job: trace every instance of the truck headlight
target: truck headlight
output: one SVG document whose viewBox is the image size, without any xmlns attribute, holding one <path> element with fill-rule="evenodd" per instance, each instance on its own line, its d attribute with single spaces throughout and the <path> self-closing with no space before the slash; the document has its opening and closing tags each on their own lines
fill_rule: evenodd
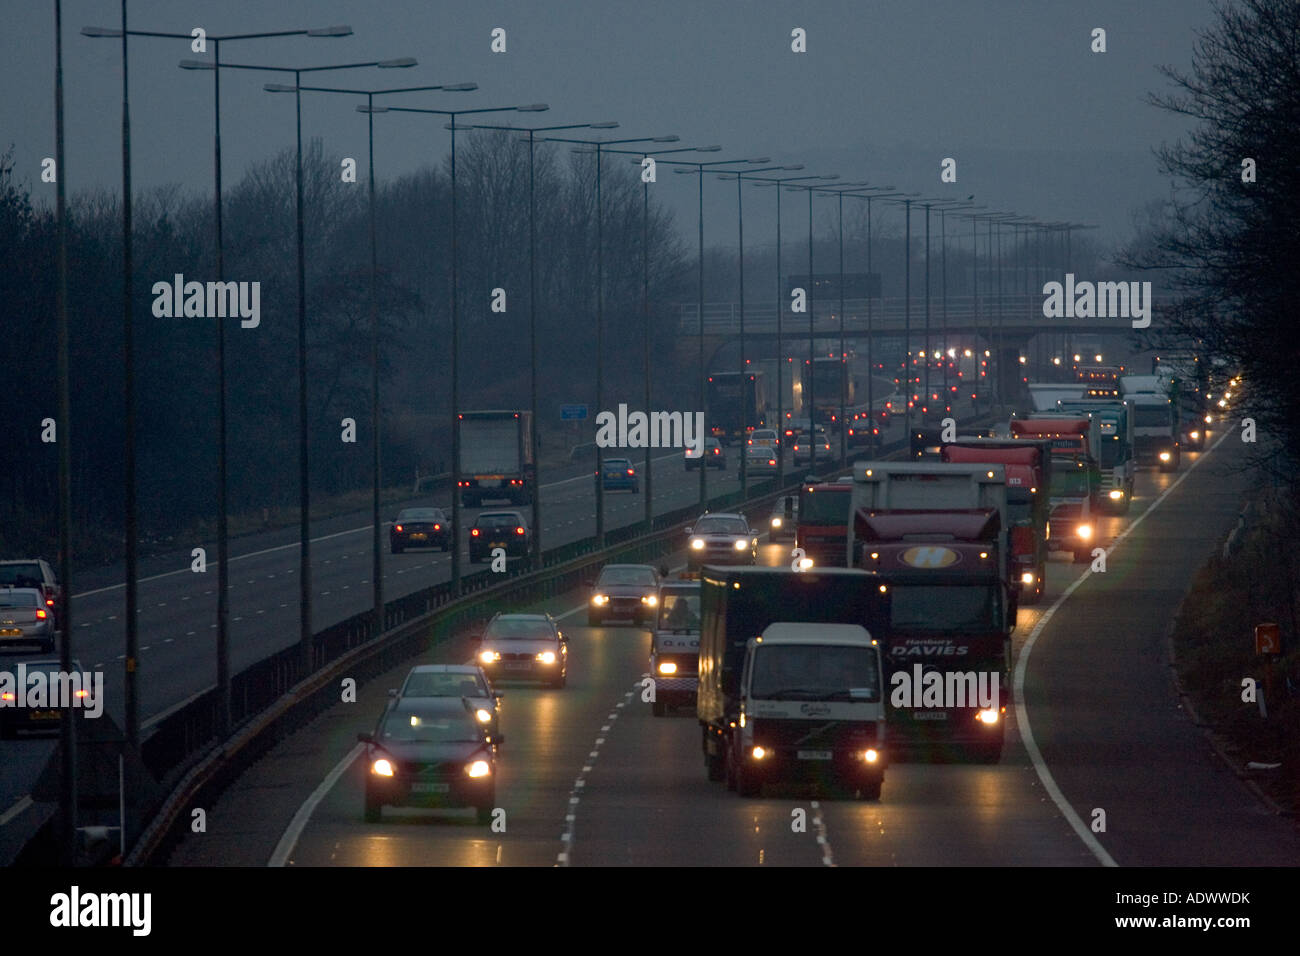
<svg viewBox="0 0 1300 956">
<path fill-rule="evenodd" d="M 675 662 L 667 661 L 663 661 L 658 664 L 658 671 L 662 674 L 674 674 L 677 670 L 677 666 Z"/>
<path fill-rule="evenodd" d="M 771 518 L 771 526 L 773 529 L 782 527 L 782 519 L 778 517 Z"/>
<path fill-rule="evenodd" d="M 1023 572 L 1021 579 L 1022 584 L 1026 586 L 1033 586 L 1035 583 L 1035 575 L 1031 572 Z"/>
<path fill-rule="evenodd" d="M 767 756 L 767 752 L 762 746 L 755 746 L 751 752 L 754 759 L 761 760 Z"/>
<path fill-rule="evenodd" d="M 998 710 L 994 708 L 981 709 L 977 716 L 980 721 L 987 725 L 991 725 L 997 723 L 1000 717 Z"/>
<path fill-rule="evenodd" d="M 1165 462 L 1170 461 L 1171 457 L 1170 452 L 1166 451 L 1162 451 L 1159 455 L 1160 461 Z"/>
<path fill-rule="evenodd" d="M 1092 529 L 1090 525 L 1086 524 L 1081 524 L 1077 527 L 1076 532 L 1079 538 L 1086 540 L 1090 539 L 1092 534 Z"/>
<path fill-rule="evenodd" d="M 641 602 L 646 605 L 652 607 L 657 606 L 657 595 L 647 595 L 641 597 Z"/>
<path fill-rule="evenodd" d="M 1113 500 L 1121 500 L 1124 496 L 1123 490 L 1119 489 L 1114 489 L 1109 492 L 1109 497 Z"/>
<path fill-rule="evenodd" d="M 742 551 L 749 547 L 749 542 L 745 540 L 736 540 L 733 546 L 735 550 Z"/>
<path fill-rule="evenodd" d="M 690 543 L 690 547 L 694 550 L 703 550 L 705 547 L 705 541 L 701 538 L 693 538 Z"/>
<path fill-rule="evenodd" d="M 868 763 L 876 763 L 879 759 L 879 754 L 877 750 L 873 749 L 867 749 L 863 754 L 864 761 Z"/>
<path fill-rule="evenodd" d="M 1199 440 L 1200 436 L 1200 432 L 1195 430 L 1190 432 L 1190 438 L 1194 441 Z"/>
</svg>

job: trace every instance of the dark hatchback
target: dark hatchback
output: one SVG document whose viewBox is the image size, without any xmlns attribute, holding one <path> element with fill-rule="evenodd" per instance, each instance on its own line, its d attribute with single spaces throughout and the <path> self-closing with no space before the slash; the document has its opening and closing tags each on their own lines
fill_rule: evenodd
<svg viewBox="0 0 1300 956">
<path fill-rule="evenodd" d="M 365 821 L 380 822 L 383 807 L 474 807 L 480 825 L 490 822 L 495 803 L 496 762 L 493 752 L 493 739 L 484 731 L 469 706 L 459 698 L 409 698 L 397 700 L 381 718 L 373 734 L 358 734 L 358 740 L 366 745 Z"/>
<path fill-rule="evenodd" d="M 469 563 L 478 563 L 490 559 L 492 550 L 498 547 L 503 549 L 507 557 L 527 557 L 531 546 L 531 533 L 521 512 L 512 511 L 508 512 L 484 512 L 479 514 L 469 532 Z"/>
<path fill-rule="evenodd" d="M 393 554 L 398 554 L 408 547 L 439 547 L 445 552 L 449 550 L 451 540 L 449 519 L 440 508 L 415 508 L 401 510 L 390 529 L 390 549 Z"/>
</svg>

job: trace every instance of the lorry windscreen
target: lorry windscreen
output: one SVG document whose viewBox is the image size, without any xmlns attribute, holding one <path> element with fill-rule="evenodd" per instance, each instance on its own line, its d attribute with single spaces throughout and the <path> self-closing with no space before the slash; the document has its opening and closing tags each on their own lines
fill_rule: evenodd
<svg viewBox="0 0 1300 956">
<path fill-rule="evenodd" d="M 798 644 L 794 645 L 766 645 L 756 647 L 750 691 L 754 699 L 799 699 L 877 701 L 880 697 L 880 678 L 875 654 L 865 647 Z"/>
<path fill-rule="evenodd" d="M 1073 462 L 1064 462 L 1054 470 L 1051 479 L 1051 497 L 1086 497 L 1089 492 L 1089 482 L 1087 470 L 1081 468 L 1073 467 Z"/>
<path fill-rule="evenodd" d="M 1172 428 L 1172 419 L 1170 409 L 1167 405 L 1158 405 L 1156 406 L 1138 406 L 1135 415 L 1135 427 L 1144 428 Z"/>
<path fill-rule="evenodd" d="M 1008 491 L 1008 522 L 1013 525 L 1020 522 L 1032 520 L 1033 514 L 1033 496 L 1025 491 Z"/>
<path fill-rule="evenodd" d="M 1100 461 L 1099 463 L 1102 468 L 1111 468 L 1119 463 L 1123 449 L 1122 443 L 1118 441 L 1108 439 L 1103 441 L 1100 450 Z"/>
<path fill-rule="evenodd" d="M 995 588 L 987 585 L 930 586 L 926 585 L 897 585 L 893 590 L 891 626 L 895 631 L 976 631 L 985 632 L 999 629 L 1001 625 Z"/>
<path fill-rule="evenodd" d="M 799 519 L 801 525 L 818 525 L 847 526 L 849 517 L 851 491 L 845 490 L 830 490 L 804 491 L 800 498 Z"/>
</svg>

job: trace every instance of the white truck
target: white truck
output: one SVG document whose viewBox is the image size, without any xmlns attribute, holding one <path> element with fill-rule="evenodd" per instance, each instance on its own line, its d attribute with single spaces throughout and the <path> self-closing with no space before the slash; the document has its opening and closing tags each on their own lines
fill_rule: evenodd
<svg viewBox="0 0 1300 956">
<path fill-rule="evenodd" d="M 728 781 L 742 797 L 758 796 L 764 781 L 810 779 L 821 784 L 833 784 L 864 799 L 879 799 L 884 779 L 886 738 L 883 667 L 879 643 L 862 625 L 841 623 L 774 622 L 746 643 L 740 682 L 737 745 L 729 749 Z"/>
<path fill-rule="evenodd" d="M 505 499 L 516 505 L 531 503 L 536 485 L 536 470 L 533 425 L 531 411 L 466 411 L 459 415 L 459 432 L 460 474 L 458 491 L 465 507 L 478 507 L 487 499 Z"/>
</svg>

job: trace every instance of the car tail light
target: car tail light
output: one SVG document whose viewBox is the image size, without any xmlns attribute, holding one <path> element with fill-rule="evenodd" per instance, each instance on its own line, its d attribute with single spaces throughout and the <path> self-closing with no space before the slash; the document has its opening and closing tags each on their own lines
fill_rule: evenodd
<svg viewBox="0 0 1300 956">
<path fill-rule="evenodd" d="M 399 524 L 398 524 L 396 525 L 395 526 L 395 531 L 399 533 L 403 531 L 403 526 Z"/>
<path fill-rule="evenodd" d="M 470 531 L 471 536 L 480 536 L 480 529 L 475 528 Z"/>
<path fill-rule="evenodd" d="M 516 534 L 521 535 L 525 534 L 525 529 L 521 526 L 515 528 Z"/>
<path fill-rule="evenodd" d="M 628 470 L 627 468 L 627 473 L 630 477 L 631 476 L 635 474 L 634 469 L 630 468 Z"/>
<path fill-rule="evenodd" d="M 435 532 L 437 530 L 441 530 L 441 525 L 437 523 L 435 523 L 434 528 Z"/>
<path fill-rule="evenodd" d="M 715 454 L 720 454 L 720 449 L 716 448 L 713 449 L 713 450 Z"/>
<path fill-rule="evenodd" d="M 47 598 L 46 601 L 47 606 L 52 607 L 54 606 L 55 602 L 53 598 Z"/>
<path fill-rule="evenodd" d="M 768 460 L 768 464 L 772 466 L 774 466 L 777 464 L 775 459 L 773 458 Z"/>
<path fill-rule="evenodd" d="M 36 616 L 38 620 L 44 620 L 47 616 L 47 612 L 43 609 L 37 609 Z"/>
</svg>

